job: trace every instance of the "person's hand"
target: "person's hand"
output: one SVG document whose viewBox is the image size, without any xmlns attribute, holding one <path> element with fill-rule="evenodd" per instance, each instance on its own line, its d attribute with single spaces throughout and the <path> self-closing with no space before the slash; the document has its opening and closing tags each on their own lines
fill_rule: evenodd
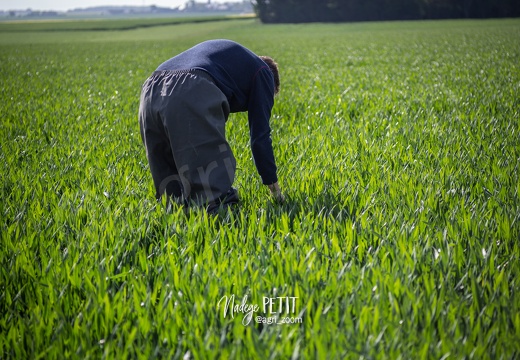
<svg viewBox="0 0 520 360">
<path fill-rule="evenodd" d="M 271 195 L 274 199 L 275 201 L 279 203 L 283 203 L 285 200 L 285 198 L 281 191 L 280 187 L 277 181 L 275 183 L 268 185 L 267 185 L 270 191 Z"/>
</svg>

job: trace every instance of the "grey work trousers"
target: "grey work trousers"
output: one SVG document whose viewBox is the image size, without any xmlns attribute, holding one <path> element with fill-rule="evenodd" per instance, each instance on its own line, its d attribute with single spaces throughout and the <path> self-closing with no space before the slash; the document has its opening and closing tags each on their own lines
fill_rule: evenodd
<svg viewBox="0 0 520 360">
<path fill-rule="evenodd" d="M 211 203 L 219 203 L 231 190 L 236 198 L 236 194 L 231 187 L 235 177 L 236 161 L 225 137 L 225 125 L 230 112 L 227 98 L 215 84 L 210 75 L 201 70 L 187 70 L 185 71 L 156 71 L 143 84 L 140 101 L 139 116 L 140 130 L 156 191 L 156 196 L 159 200 L 164 194 L 186 203 L 194 202 L 198 205 L 205 205 Z"/>
</svg>

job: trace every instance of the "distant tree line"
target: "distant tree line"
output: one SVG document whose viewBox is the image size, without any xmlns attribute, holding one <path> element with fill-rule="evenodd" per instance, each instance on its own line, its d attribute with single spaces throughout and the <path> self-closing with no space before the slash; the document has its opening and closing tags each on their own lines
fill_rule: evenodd
<svg viewBox="0 0 520 360">
<path fill-rule="evenodd" d="M 263 23 L 335 22 L 358 21 L 397 20 L 437 19 L 460 18 L 487 18 L 520 17 L 520 0 L 252 0 L 256 12 Z"/>
</svg>

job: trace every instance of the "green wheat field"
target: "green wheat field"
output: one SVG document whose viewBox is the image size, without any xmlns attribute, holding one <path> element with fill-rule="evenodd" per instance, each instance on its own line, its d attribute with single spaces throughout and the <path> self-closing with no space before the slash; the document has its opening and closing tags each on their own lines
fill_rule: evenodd
<svg viewBox="0 0 520 360">
<path fill-rule="evenodd" d="M 143 20 L 95 22 L 0 23 L 0 168 L 0 359 L 112 358 L 237 359 L 520 359 L 520 19 L 333 24 L 263 25 L 251 18 L 163 24 Z M 235 39 L 258 54 L 275 57 L 281 69 L 281 90 L 272 113 L 272 136 L 281 185 L 288 200 L 283 206 L 273 203 L 252 162 L 246 114 L 233 114 L 227 124 L 227 135 L 238 162 L 236 184 L 242 199 L 241 211 L 209 216 L 202 210 L 157 204 L 137 120 L 140 86 L 161 62 L 205 39 Z"/>
</svg>

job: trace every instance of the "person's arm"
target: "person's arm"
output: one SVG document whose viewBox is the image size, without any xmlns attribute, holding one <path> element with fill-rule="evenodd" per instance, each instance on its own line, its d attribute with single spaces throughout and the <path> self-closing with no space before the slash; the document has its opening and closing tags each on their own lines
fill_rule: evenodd
<svg viewBox="0 0 520 360">
<path fill-rule="evenodd" d="M 255 164 L 262 179 L 263 184 L 269 188 L 271 194 L 276 201 L 281 202 L 285 200 L 278 183 L 277 172 L 273 151 L 271 137 L 270 135 L 271 131 L 269 122 L 274 101 L 274 89 L 272 75 L 268 69 L 264 69 L 257 73 L 250 95 L 248 110 L 248 114 L 252 152 Z"/>
</svg>

